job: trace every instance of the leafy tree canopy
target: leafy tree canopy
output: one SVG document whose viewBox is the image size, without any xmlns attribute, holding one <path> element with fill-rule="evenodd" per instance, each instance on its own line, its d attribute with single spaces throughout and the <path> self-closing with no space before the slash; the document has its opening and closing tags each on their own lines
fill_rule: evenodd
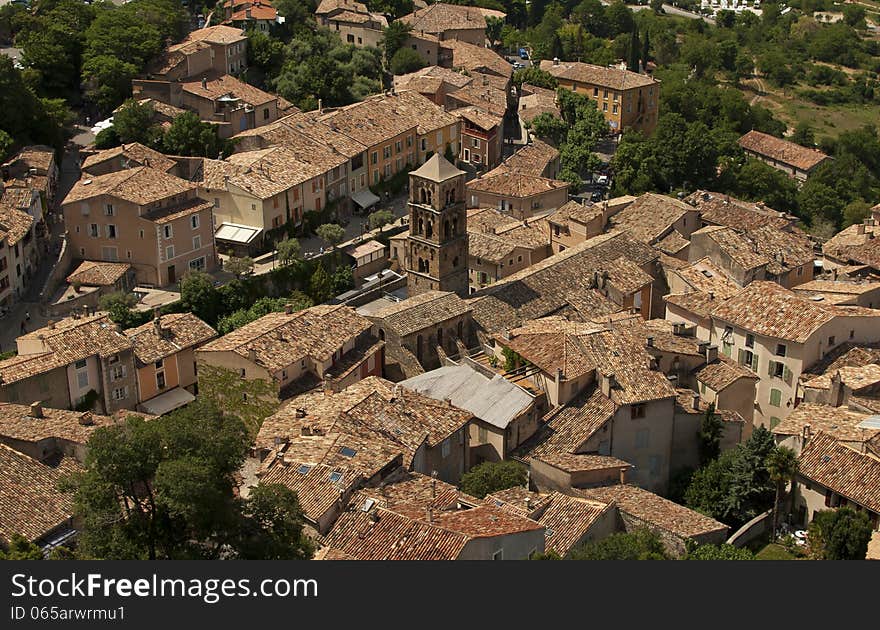
<svg viewBox="0 0 880 630">
<path fill-rule="evenodd" d="M 484 462 L 474 467 L 461 477 L 461 490 L 479 498 L 483 498 L 488 494 L 509 488 L 526 485 L 526 471 L 524 467 L 516 462 L 508 460 L 500 462 Z"/>
</svg>

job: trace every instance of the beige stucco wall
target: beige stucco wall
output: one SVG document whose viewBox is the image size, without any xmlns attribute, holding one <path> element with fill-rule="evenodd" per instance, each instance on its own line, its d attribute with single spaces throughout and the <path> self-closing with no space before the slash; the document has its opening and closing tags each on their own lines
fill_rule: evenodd
<svg viewBox="0 0 880 630">
<path fill-rule="evenodd" d="M 466 195 L 467 204 L 468 208 L 494 208 L 521 220 L 530 218 L 537 213 L 558 208 L 568 201 L 568 189 L 565 187 L 529 197 L 521 198 L 505 194 L 500 194 L 478 191 L 468 188 Z M 501 210 L 502 200 L 506 206 Z"/>
</svg>

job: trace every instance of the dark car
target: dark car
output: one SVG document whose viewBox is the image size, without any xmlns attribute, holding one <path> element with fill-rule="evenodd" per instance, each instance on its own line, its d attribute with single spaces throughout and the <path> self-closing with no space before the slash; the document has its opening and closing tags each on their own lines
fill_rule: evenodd
<svg viewBox="0 0 880 630">
<path fill-rule="evenodd" d="M 603 197 L 603 193 L 601 191 L 597 190 L 592 192 L 590 196 L 590 200 L 593 202 L 601 201 Z"/>
</svg>

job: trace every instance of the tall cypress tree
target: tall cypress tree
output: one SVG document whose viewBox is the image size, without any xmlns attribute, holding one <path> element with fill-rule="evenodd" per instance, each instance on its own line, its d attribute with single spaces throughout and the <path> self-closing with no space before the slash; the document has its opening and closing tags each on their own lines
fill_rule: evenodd
<svg viewBox="0 0 880 630">
<path fill-rule="evenodd" d="M 636 28 L 634 27 L 631 33 L 631 38 L 628 59 L 628 70 L 635 72 L 639 72 L 639 56 L 641 52 L 641 47 Z"/>
<path fill-rule="evenodd" d="M 644 35 L 644 40 L 642 46 L 642 53 L 641 57 L 642 63 L 643 68 L 646 68 L 649 58 L 649 33 L 647 29 Z"/>
</svg>

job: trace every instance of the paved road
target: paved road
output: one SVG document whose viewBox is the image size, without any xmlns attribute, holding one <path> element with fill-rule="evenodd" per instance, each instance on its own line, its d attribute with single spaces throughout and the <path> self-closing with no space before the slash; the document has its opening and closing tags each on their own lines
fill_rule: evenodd
<svg viewBox="0 0 880 630">
<path fill-rule="evenodd" d="M 673 15 L 690 19 L 701 19 L 711 24 L 715 25 L 715 20 L 714 18 L 691 12 L 675 7 L 669 4 L 663 4 L 662 7 L 667 14 Z M 631 10 L 636 11 L 651 9 L 649 5 L 628 5 Z"/>
</svg>

